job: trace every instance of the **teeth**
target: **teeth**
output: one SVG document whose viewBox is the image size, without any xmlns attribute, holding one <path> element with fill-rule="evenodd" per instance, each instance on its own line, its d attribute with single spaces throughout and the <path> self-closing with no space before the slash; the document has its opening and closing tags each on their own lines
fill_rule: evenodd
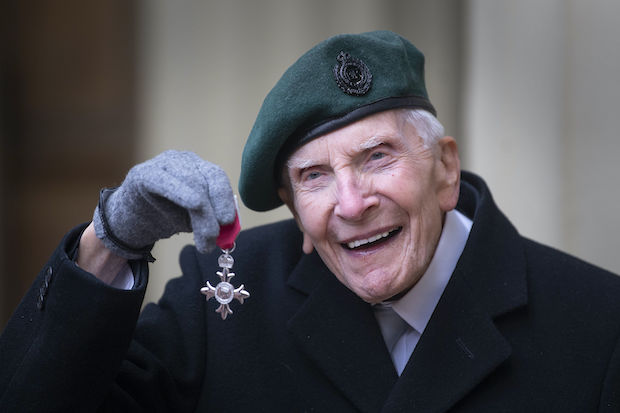
<svg viewBox="0 0 620 413">
<path fill-rule="evenodd" d="M 359 247 L 359 246 L 374 242 L 382 238 L 385 238 L 389 236 L 389 231 L 380 234 L 378 234 L 367 239 L 356 240 L 351 242 L 347 243 L 347 246 L 351 249 Z"/>
</svg>

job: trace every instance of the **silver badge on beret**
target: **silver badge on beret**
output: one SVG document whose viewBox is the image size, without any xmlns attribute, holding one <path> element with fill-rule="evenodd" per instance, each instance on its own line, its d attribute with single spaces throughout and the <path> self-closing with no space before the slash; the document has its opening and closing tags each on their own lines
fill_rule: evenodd
<svg viewBox="0 0 620 413">
<path fill-rule="evenodd" d="M 358 96 L 365 95 L 370 89 L 372 81 L 372 75 L 366 64 L 361 60 L 353 57 L 347 52 L 341 51 L 336 58 L 338 62 L 333 69 L 335 79 L 340 89 L 349 95 Z"/>
</svg>

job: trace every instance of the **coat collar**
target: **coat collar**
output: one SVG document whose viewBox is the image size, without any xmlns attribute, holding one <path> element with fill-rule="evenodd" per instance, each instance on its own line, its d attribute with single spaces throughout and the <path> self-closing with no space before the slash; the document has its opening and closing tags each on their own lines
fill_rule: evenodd
<svg viewBox="0 0 620 413">
<path fill-rule="evenodd" d="M 289 279 L 289 286 L 308 294 L 308 298 L 295 315 L 289 320 L 288 328 L 302 349 L 343 394 L 362 412 L 376 412 L 380 410 L 398 378 L 391 361 L 370 305 L 363 301 L 339 282 L 336 278 L 324 265 L 318 255 L 314 254 L 303 257 Z"/>
<path fill-rule="evenodd" d="M 457 266 L 456 272 L 470 285 L 475 297 L 488 312 L 494 318 L 527 304 L 526 260 L 521 237 L 515 228 L 496 206 L 488 188 L 482 179 L 474 174 L 462 172 L 461 196 L 457 207 L 474 221 L 469 239 Z"/>
<path fill-rule="evenodd" d="M 511 348 L 495 325 L 495 318 L 526 304 L 525 260 L 518 233 L 496 207 L 484 182 L 473 174 L 463 173 L 459 204 L 457 208 L 473 219 L 474 223 L 466 247 L 422 337 L 401 377 L 397 377 L 371 308 L 340 283 L 327 269 L 316 254 L 303 257 L 289 279 L 289 286 L 308 294 L 307 300 L 289 322 L 288 326 L 303 350 L 359 410 L 366 412 L 397 412 L 401 411 L 442 412 L 447 410 L 470 391 L 511 355 Z"/>
</svg>

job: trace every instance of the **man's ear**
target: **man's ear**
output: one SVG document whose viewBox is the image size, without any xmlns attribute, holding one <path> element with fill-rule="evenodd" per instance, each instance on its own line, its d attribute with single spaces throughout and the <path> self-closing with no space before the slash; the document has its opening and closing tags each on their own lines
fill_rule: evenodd
<svg viewBox="0 0 620 413">
<path fill-rule="evenodd" d="M 278 190 L 278 194 L 280 198 L 291 212 L 296 222 L 298 227 L 303 234 L 303 240 L 302 249 L 305 254 L 311 254 L 314 248 L 312 242 L 305 232 L 302 224 L 297 213 L 296 212 L 290 191 L 281 186 Z"/>
<path fill-rule="evenodd" d="M 302 249 L 304 253 L 308 255 L 312 253 L 314 249 L 314 248 L 313 244 L 309 236 L 304 232 L 303 235 L 303 240 Z"/>
<path fill-rule="evenodd" d="M 457 144 L 454 138 L 450 136 L 445 136 L 439 140 L 437 144 L 439 153 L 439 157 L 437 165 L 436 175 L 438 186 L 438 197 L 442 211 L 448 211 L 454 209 L 458 201 L 460 188 L 460 161 Z"/>
</svg>

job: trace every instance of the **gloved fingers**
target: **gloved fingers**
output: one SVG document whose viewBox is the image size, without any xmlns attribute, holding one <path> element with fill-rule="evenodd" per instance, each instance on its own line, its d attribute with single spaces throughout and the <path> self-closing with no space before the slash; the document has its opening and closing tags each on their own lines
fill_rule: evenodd
<svg viewBox="0 0 620 413">
<path fill-rule="evenodd" d="M 143 173 L 135 182 L 142 196 L 152 202 L 156 202 L 156 197 L 161 197 L 184 209 L 196 209 L 200 207 L 203 202 L 201 193 L 193 186 L 191 186 L 188 178 L 182 179 L 166 171 L 162 171 L 156 174 L 150 173 Z"/>
<path fill-rule="evenodd" d="M 126 191 L 127 198 L 134 198 L 131 202 L 139 215 L 144 216 L 159 214 L 159 227 L 166 221 L 176 221 L 168 222 L 176 227 L 174 231 L 167 229 L 165 233 L 190 230 L 194 232 L 195 243 L 199 251 L 206 252 L 214 248 L 221 225 L 233 222 L 236 212 L 234 197 L 230 183 L 224 171 L 218 166 L 203 160 L 196 154 L 189 152 L 167 151 L 133 168 L 122 185 Z"/>
<path fill-rule="evenodd" d="M 227 175 L 219 166 L 203 160 L 193 152 L 182 152 L 169 150 L 142 164 L 134 175 L 142 182 L 142 188 L 147 193 L 151 193 L 161 196 L 186 209 L 196 209 L 210 203 L 216 218 L 222 224 L 233 222 L 235 215 L 234 198 L 232 189 Z"/>
<path fill-rule="evenodd" d="M 127 184 L 136 186 L 140 189 L 142 194 L 147 196 L 152 193 L 165 198 L 184 208 L 198 208 L 201 201 L 201 196 L 198 192 L 203 188 L 203 176 L 197 172 L 197 166 L 205 162 L 199 156 L 194 153 L 186 151 L 167 150 L 153 158 L 135 166 L 130 171 L 126 179 Z"/>
<path fill-rule="evenodd" d="M 215 217 L 214 213 L 209 204 L 202 209 L 189 211 L 190 215 L 190 219 L 194 235 L 194 240 L 197 250 L 202 253 L 206 253 L 214 249 L 216 245 L 216 241 L 220 228 L 219 224 Z"/>
<path fill-rule="evenodd" d="M 202 160 L 197 167 L 204 179 L 207 192 L 200 209 L 190 211 L 190 217 L 193 228 L 195 245 L 198 251 L 204 253 L 208 252 L 216 247 L 216 240 L 220 230 L 220 225 L 228 224 L 234 221 L 236 213 L 235 201 L 232 189 L 228 178 L 225 172 L 218 166 Z"/>
<path fill-rule="evenodd" d="M 216 218 L 220 225 L 230 224 L 234 221 L 236 214 L 236 206 L 233 191 L 228 178 L 223 169 L 216 165 L 204 161 L 199 168 L 207 183 L 208 193 L 208 203 Z"/>
</svg>

